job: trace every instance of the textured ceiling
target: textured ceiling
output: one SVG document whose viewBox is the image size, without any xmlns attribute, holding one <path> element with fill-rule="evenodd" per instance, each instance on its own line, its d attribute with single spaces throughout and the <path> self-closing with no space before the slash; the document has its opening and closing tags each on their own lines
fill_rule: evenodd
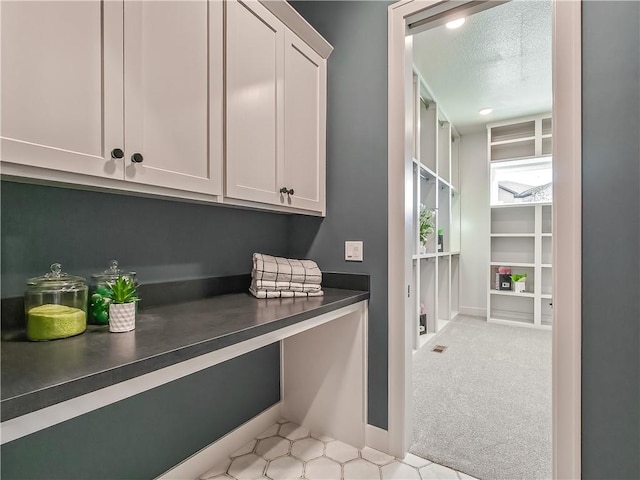
<svg viewBox="0 0 640 480">
<path fill-rule="evenodd" d="M 423 76 L 431 92 L 450 121 L 461 134 L 482 130 L 487 123 L 528 115 L 551 111 L 552 103 L 551 62 L 552 5 L 551 0 L 513 0 L 468 17 L 463 26 L 453 31 L 442 26 L 414 35 L 414 64 Z M 493 107 L 493 113 L 485 116 L 478 115 L 478 111 L 485 107 Z"/>
</svg>

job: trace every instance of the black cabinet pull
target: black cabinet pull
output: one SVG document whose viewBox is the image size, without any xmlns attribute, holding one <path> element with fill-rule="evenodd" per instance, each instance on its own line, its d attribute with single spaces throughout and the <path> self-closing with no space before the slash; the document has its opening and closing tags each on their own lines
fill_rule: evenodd
<svg viewBox="0 0 640 480">
<path fill-rule="evenodd" d="M 114 159 L 120 159 L 124 157 L 124 153 L 122 149 L 118 148 L 116 148 L 111 151 L 111 158 Z"/>
<path fill-rule="evenodd" d="M 294 194 L 294 189 L 290 189 L 288 192 L 288 195 L 293 196 Z"/>
<path fill-rule="evenodd" d="M 131 157 L 131 161 L 134 163 L 141 163 L 143 162 L 143 158 L 142 154 L 135 152 Z"/>
<path fill-rule="evenodd" d="M 286 187 L 282 187 L 280 190 L 280 193 L 283 194 L 288 194 L 289 191 L 288 190 Z"/>
</svg>

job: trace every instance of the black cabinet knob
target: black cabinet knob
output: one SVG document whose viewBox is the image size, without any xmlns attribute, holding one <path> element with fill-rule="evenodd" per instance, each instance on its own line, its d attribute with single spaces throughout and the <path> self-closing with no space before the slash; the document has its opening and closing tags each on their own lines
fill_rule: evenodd
<svg viewBox="0 0 640 480">
<path fill-rule="evenodd" d="M 288 194 L 289 190 L 285 187 L 283 187 L 280 189 L 280 193 L 284 194 Z"/>
<path fill-rule="evenodd" d="M 142 154 L 135 152 L 131 157 L 131 161 L 134 163 L 141 163 L 143 162 L 143 158 Z"/>
<path fill-rule="evenodd" d="M 290 196 L 294 195 L 294 189 L 290 189 L 288 192 L 288 195 L 292 195 Z"/>
<path fill-rule="evenodd" d="M 120 159 L 124 157 L 124 153 L 122 149 L 118 148 L 116 148 L 111 151 L 111 158 L 114 159 Z"/>
</svg>

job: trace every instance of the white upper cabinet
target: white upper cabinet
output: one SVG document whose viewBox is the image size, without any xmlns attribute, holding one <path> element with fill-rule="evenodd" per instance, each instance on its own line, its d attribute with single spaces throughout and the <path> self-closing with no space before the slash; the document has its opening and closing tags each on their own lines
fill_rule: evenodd
<svg viewBox="0 0 640 480">
<path fill-rule="evenodd" d="M 153 193 L 157 192 L 134 184 L 142 184 L 213 196 L 222 194 L 223 115 L 223 4 L 216 1 L 104 1 L 82 1 L 2 2 L 2 162 L 70 173 L 86 174 L 128 182 L 119 184 L 50 175 L 51 179 Z"/>
<path fill-rule="evenodd" d="M 325 206 L 326 60 L 333 49 L 285 0 L 259 2 L 255 0 L 142 0 L 26 1 L 0 0 L 1 52 L 1 98 L 0 161 L 4 177 L 34 178 L 42 181 L 247 206 L 257 208 L 324 215 Z"/>
<path fill-rule="evenodd" d="M 1 106 L 1 160 L 6 162 L 69 172 L 123 179 L 123 160 L 111 160 L 111 150 L 123 148 L 123 97 L 122 86 L 123 64 L 122 1 L 101 2 L 3 1 L 1 5 Z"/>
<path fill-rule="evenodd" d="M 294 207 L 322 212 L 325 208 L 325 156 L 326 142 L 325 138 L 326 110 L 326 61 L 293 33 L 287 31 L 285 35 L 285 108 L 284 112 L 285 126 L 285 143 L 284 154 L 283 185 L 294 192 L 287 196 L 287 202 Z"/>
<path fill-rule="evenodd" d="M 129 181 L 202 193 L 221 194 L 223 63 L 222 59 L 223 25 L 222 2 L 194 1 L 126 1 L 124 10 L 125 178 Z"/>
<path fill-rule="evenodd" d="M 279 175 L 283 166 L 284 124 L 283 120 L 284 56 L 284 25 L 262 5 L 256 2 L 229 1 L 227 5 L 226 122 L 226 195 L 233 198 L 278 205 L 281 187 Z"/>
<path fill-rule="evenodd" d="M 226 126 L 226 196 L 237 200 L 263 203 L 277 206 L 287 211 L 306 211 L 322 215 L 325 210 L 326 86 L 326 56 L 321 55 L 287 27 L 266 6 L 254 1 L 233 1 L 227 3 Z"/>
</svg>

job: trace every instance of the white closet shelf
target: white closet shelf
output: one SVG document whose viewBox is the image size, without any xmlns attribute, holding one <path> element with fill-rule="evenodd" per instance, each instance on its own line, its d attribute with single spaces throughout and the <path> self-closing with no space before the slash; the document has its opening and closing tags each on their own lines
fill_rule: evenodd
<svg viewBox="0 0 640 480">
<path fill-rule="evenodd" d="M 412 183 L 413 225 L 412 277 L 410 285 L 413 323 L 413 348 L 420 348 L 425 338 L 438 332 L 455 316 L 459 308 L 460 260 L 456 254 L 460 249 L 460 230 L 461 196 L 459 188 L 459 142 L 452 141 L 452 136 L 459 137 L 450 123 L 441 123 L 444 117 L 441 109 L 418 71 L 414 69 L 413 96 L 413 114 L 415 121 L 413 125 Z M 419 247 L 420 214 L 422 206 L 434 211 L 433 224 L 433 235 L 429 236 L 426 251 Z M 422 310 L 427 316 L 426 334 L 422 334 L 421 315 Z M 442 241 L 438 242 L 437 232 L 442 228 Z"/>
<path fill-rule="evenodd" d="M 436 177 L 437 177 L 437 174 L 431 169 L 427 166 L 422 163 L 417 159 L 416 158 L 412 158 L 413 163 L 417 166 L 422 170 L 431 176 Z"/>
<path fill-rule="evenodd" d="M 439 183 L 443 184 L 450 188 L 451 189 L 453 189 L 453 187 L 449 182 L 445 180 L 440 177 L 439 178 Z"/>
<path fill-rule="evenodd" d="M 526 285 L 527 291 L 519 293 L 509 290 L 487 290 L 487 310 L 489 322 L 550 330 L 553 322 L 551 304 L 553 281 L 551 268 L 552 256 L 552 201 L 546 196 L 545 201 L 512 203 L 518 200 L 515 196 L 508 195 L 500 189 L 502 181 L 525 185 L 543 180 L 551 167 L 551 114 L 540 114 L 487 125 L 487 150 L 488 168 L 490 172 L 490 234 L 489 265 L 490 279 L 494 278 L 497 267 L 503 266 L 517 273 L 526 272 L 531 279 Z M 489 282 L 494 288 L 501 284 Z M 535 178 L 531 172 L 540 175 Z M 541 197 L 527 197 L 532 199 Z"/>
<path fill-rule="evenodd" d="M 413 259 L 425 259 L 434 258 L 437 256 L 439 256 L 439 254 L 433 253 L 427 253 L 423 254 L 415 254 L 413 255 Z"/>
<path fill-rule="evenodd" d="M 529 141 L 534 140 L 536 139 L 535 135 L 531 136 L 521 137 L 507 139 L 505 140 L 498 140 L 490 143 L 490 146 L 504 145 L 517 143 Z M 549 137 L 551 136 L 550 134 Z"/>
<path fill-rule="evenodd" d="M 535 294 L 530 292 L 518 293 L 512 291 L 504 290 L 500 290 L 490 289 L 489 292 L 492 295 L 497 295 L 512 296 L 516 297 L 533 298 L 535 297 Z"/>
<path fill-rule="evenodd" d="M 551 325 L 540 324 L 540 325 L 530 322 L 526 322 L 517 320 L 502 318 L 490 317 L 488 320 L 489 323 L 492 323 L 506 325 L 517 326 L 529 328 L 533 328 L 545 330 L 553 330 Z"/>
<path fill-rule="evenodd" d="M 491 207 L 492 209 L 503 208 L 519 208 L 532 207 L 538 205 L 546 206 L 550 206 L 553 204 L 549 202 L 529 202 L 525 203 L 521 203 L 503 204 L 492 204 Z"/>
<path fill-rule="evenodd" d="M 492 233 L 491 236 L 493 238 L 531 238 L 535 237 L 535 233 Z"/>
<path fill-rule="evenodd" d="M 535 263 L 524 263 L 504 262 L 490 262 L 491 267 L 492 266 L 498 266 L 519 267 L 535 267 Z"/>
</svg>

